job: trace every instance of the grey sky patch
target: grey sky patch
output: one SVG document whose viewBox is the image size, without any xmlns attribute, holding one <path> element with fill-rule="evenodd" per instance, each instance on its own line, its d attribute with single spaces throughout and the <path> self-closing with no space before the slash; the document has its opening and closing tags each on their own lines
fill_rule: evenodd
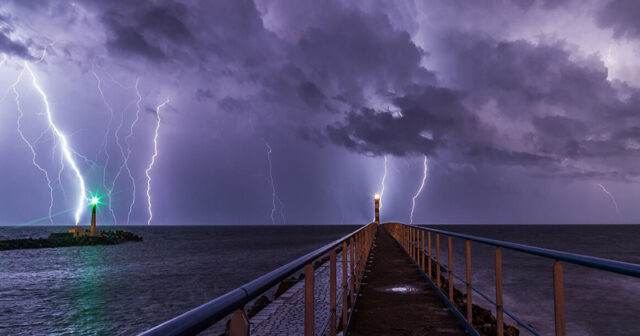
<svg viewBox="0 0 640 336">
<path fill-rule="evenodd" d="M 19 57 L 28 60 L 34 59 L 34 57 L 29 53 L 29 49 L 23 44 L 19 42 L 15 41 L 11 39 L 4 33 L 0 31 L 0 52 Z"/>
</svg>

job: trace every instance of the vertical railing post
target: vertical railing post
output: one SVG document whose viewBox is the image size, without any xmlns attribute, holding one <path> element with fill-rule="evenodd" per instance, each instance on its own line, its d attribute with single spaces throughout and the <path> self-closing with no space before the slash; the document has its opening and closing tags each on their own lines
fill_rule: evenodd
<svg viewBox="0 0 640 336">
<path fill-rule="evenodd" d="M 440 270 L 441 272 L 440 264 L 441 266 L 440 253 L 440 245 L 439 234 L 436 234 L 435 238 L 436 246 L 436 280 L 438 288 L 440 289 L 441 287 Z"/>
<path fill-rule="evenodd" d="M 345 240 L 342 245 L 342 322 L 343 330 L 346 326 L 348 315 L 347 316 L 348 307 L 348 269 L 347 256 L 348 254 L 347 243 Z"/>
<path fill-rule="evenodd" d="M 415 230 L 414 228 L 410 228 L 410 234 L 411 232 L 410 239 L 410 254 L 412 259 L 415 260 Z"/>
<path fill-rule="evenodd" d="M 305 292 L 304 315 L 304 336 L 314 336 L 314 274 L 314 269 L 312 264 L 307 264 L 305 268 Z"/>
<path fill-rule="evenodd" d="M 354 277 L 354 291 L 358 291 L 357 290 L 359 286 L 359 278 L 358 273 L 359 275 L 360 261 L 359 250 L 361 243 L 359 233 L 355 235 L 354 236 L 354 269 L 353 273 Z"/>
<path fill-rule="evenodd" d="M 425 268 L 425 239 L 424 230 L 421 230 L 421 243 L 420 245 L 421 249 L 420 253 L 421 263 L 420 261 L 421 268 L 424 272 Z"/>
<path fill-rule="evenodd" d="M 414 251 L 415 261 L 418 266 L 420 265 L 420 258 L 419 254 L 420 250 L 420 233 L 418 229 L 416 228 L 414 228 Z"/>
<path fill-rule="evenodd" d="M 243 309 L 237 309 L 234 313 L 232 317 L 229 322 L 228 329 L 228 336 L 250 336 L 249 320 L 246 314 Z"/>
<path fill-rule="evenodd" d="M 469 240 L 465 240 L 466 268 L 466 300 L 467 320 L 471 325 L 473 320 L 472 305 L 472 290 L 471 259 L 471 244 Z"/>
<path fill-rule="evenodd" d="M 565 319 L 564 298 L 563 271 L 563 267 L 559 261 L 555 261 L 553 268 L 553 277 L 554 299 L 555 325 L 555 336 L 566 336 L 566 323 Z"/>
<path fill-rule="evenodd" d="M 454 304 L 453 297 L 453 271 L 452 266 L 453 268 L 452 246 L 452 237 L 448 236 L 448 286 L 449 301 Z"/>
<path fill-rule="evenodd" d="M 336 315 L 337 291 L 337 283 L 336 254 L 335 249 L 331 249 L 330 254 L 330 272 L 329 276 L 330 298 L 330 311 L 329 336 L 335 336 L 337 331 Z"/>
<path fill-rule="evenodd" d="M 355 269 L 354 256 L 355 253 L 354 248 L 354 239 L 352 238 L 351 237 L 349 247 L 350 245 L 350 279 L 349 283 L 350 303 L 350 307 L 353 308 L 354 300 L 355 278 L 354 273 Z"/>
<path fill-rule="evenodd" d="M 502 291 L 503 287 L 502 268 L 502 252 L 500 247 L 496 247 L 495 252 L 495 270 L 496 292 L 496 309 L 497 331 L 497 336 L 504 336 L 504 320 L 502 306 L 503 308 L 503 298 Z"/>
<path fill-rule="evenodd" d="M 427 232 L 427 245 L 428 250 L 427 257 L 428 257 L 427 261 L 427 265 L 428 271 L 427 271 L 429 279 L 433 279 L 431 271 L 432 271 L 432 258 L 431 235 L 431 231 Z"/>
</svg>

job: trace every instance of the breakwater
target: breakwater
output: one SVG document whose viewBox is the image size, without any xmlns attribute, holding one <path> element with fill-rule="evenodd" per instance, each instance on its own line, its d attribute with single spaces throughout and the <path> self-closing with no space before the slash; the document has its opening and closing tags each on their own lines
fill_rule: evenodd
<svg viewBox="0 0 640 336">
<path fill-rule="evenodd" d="M 102 231 L 99 235 L 93 236 L 75 236 L 68 234 L 52 234 L 47 238 L 35 238 L 0 240 L 0 251 L 7 250 L 25 249 L 52 248 L 78 246 L 111 245 L 119 244 L 127 242 L 141 242 L 143 238 L 133 233 L 120 230 L 115 231 Z"/>
</svg>

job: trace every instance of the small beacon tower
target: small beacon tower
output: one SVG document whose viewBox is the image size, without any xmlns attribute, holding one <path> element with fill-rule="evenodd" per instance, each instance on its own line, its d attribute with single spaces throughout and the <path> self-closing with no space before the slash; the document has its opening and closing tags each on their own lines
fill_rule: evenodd
<svg viewBox="0 0 640 336">
<path fill-rule="evenodd" d="M 94 237 L 97 233 L 96 226 L 96 209 L 99 202 L 99 200 L 96 196 L 91 198 L 92 212 L 91 220 L 90 235 Z"/>
<path fill-rule="evenodd" d="M 380 203 L 380 196 L 379 194 L 375 194 L 374 198 L 375 210 L 375 223 L 379 225 L 380 225 L 379 209 Z"/>
</svg>

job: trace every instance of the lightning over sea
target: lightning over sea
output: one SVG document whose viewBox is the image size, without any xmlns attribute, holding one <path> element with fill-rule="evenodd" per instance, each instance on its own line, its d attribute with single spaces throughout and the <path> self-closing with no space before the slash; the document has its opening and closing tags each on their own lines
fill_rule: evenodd
<svg viewBox="0 0 640 336">
<path fill-rule="evenodd" d="M 636 207 L 640 188 L 640 0 L 574 1 L 407 1 L 140 0 L 132 1 L 0 0 L 0 336 L 65 335 L 392 336 L 640 335 L 640 306 L 640 207 Z"/>
<path fill-rule="evenodd" d="M 158 140 L 160 127 L 162 118 L 161 117 L 160 112 L 163 107 L 169 103 L 169 99 L 166 99 L 165 101 L 156 106 L 155 110 L 156 124 L 154 132 L 153 142 L 153 146 L 154 150 L 149 164 L 145 171 L 145 174 L 147 179 L 146 196 L 147 196 L 148 216 L 147 225 L 150 225 L 153 218 L 152 206 L 151 189 L 151 183 L 152 179 L 150 173 L 155 164 L 156 159 L 158 155 Z"/>
</svg>

